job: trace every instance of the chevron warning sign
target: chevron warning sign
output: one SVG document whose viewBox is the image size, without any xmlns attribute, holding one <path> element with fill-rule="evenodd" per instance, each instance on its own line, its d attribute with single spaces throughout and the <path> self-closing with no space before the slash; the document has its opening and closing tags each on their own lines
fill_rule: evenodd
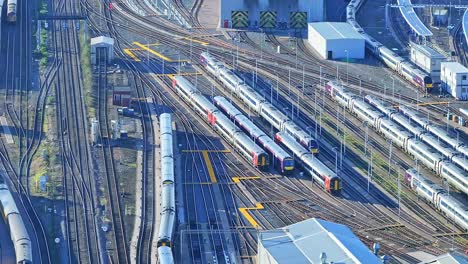
<svg viewBox="0 0 468 264">
<path fill-rule="evenodd" d="M 277 12 L 273 11 L 264 11 L 260 12 L 260 27 L 263 28 L 275 28 L 277 23 Z"/>
<path fill-rule="evenodd" d="M 248 26 L 248 11 L 233 11 L 231 12 L 232 28 L 247 28 Z"/>
<path fill-rule="evenodd" d="M 298 29 L 305 28 L 307 27 L 307 12 L 290 12 L 290 27 Z"/>
</svg>

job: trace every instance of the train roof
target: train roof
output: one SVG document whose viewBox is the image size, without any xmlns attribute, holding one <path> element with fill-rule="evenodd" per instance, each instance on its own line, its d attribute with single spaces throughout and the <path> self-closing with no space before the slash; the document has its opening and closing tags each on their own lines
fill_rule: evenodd
<svg viewBox="0 0 468 264">
<path fill-rule="evenodd" d="M 2 212 L 6 215 L 8 215 L 12 213 L 17 213 L 19 212 L 17 206 L 13 197 L 10 191 L 6 188 L 2 189 L 0 189 L 0 202 L 2 205 L 4 212 Z"/>
</svg>

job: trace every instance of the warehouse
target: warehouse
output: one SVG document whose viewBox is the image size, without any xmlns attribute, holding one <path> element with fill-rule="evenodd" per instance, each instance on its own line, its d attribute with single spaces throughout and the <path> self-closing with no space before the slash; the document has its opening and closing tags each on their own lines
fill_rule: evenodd
<svg viewBox="0 0 468 264">
<path fill-rule="evenodd" d="M 468 69 L 461 64 L 457 62 L 441 62 L 441 88 L 458 100 L 468 100 Z"/>
<path fill-rule="evenodd" d="M 348 264 L 353 263 L 382 264 L 381 260 L 368 249 L 353 233 L 349 228 L 343 225 L 330 222 L 315 218 L 313 218 L 281 228 L 273 230 L 261 231 L 258 237 L 258 263 L 269 263 L 273 264 L 278 263 L 337 263 Z"/>
<path fill-rule="evenodd" d="M 364 59 L 365 55 L 365 41 L 363 37 L 353 29 L 351 25 L 347 23 L 342 23 L 321 22 L 317 23 L 310 23 L 308 26 L 308 41 L 317 53 L 324 59 Z"/>
<path fill-rule="evenodd" d="M 433 80 L 434 83 L 440 83 L 440 79 L 441 63 L 446 61 L 446 57 L 433 49 L 427 46 L 418 45 L 413 43 L 411 45 L 411 61 L 413 62 L 423 70 L 429 74 Z"/>
</svg>

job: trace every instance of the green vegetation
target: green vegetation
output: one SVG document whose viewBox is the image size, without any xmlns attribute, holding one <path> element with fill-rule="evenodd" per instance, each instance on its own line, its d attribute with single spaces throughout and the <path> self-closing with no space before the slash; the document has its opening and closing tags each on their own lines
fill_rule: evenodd
<svg viewBox="0 0 468 264">
<path fill-rule="evenodd" d="M 48 35 L 47 30 L 43 29 L 41 29 L 40 34 L 40 41 L 39 52 L 41 56 L 40 62 L 40 66 L 43 68 L 47 65 L 48 59 L 49 53 L 48 55 L 47 43 Z M 48 12 L 47 3 L 43 1 L 39 11 L 40 15 L 47 14 Z"/>
<path fill-rule="evenodd" d="M 92 77 L 91 54 L 90 39 L 85 37 L 85 33 L 81 33 L 79 41 L 80 41 L 80 47 L 81 51 L 80 56 L 81 67 L 83 79 L 83 83 L 85 96 L 85 105 L 87 110 L 88 118 L 95 117 L 96 113 L 95 104 L 96 106 L 95 98 L 93 94 L 92 87 Z"/>
</svg>

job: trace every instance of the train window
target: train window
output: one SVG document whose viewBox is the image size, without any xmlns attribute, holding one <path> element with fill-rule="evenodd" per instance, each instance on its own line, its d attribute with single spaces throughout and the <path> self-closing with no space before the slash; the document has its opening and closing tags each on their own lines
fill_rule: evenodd
<svg viewBox="0 0 468 264">
<path fill-rule="evenodd" d="M 466 80 L 467 78 L 467 76 L 466 75 L 462 75 L 462 80 Z"/>
</svg>

